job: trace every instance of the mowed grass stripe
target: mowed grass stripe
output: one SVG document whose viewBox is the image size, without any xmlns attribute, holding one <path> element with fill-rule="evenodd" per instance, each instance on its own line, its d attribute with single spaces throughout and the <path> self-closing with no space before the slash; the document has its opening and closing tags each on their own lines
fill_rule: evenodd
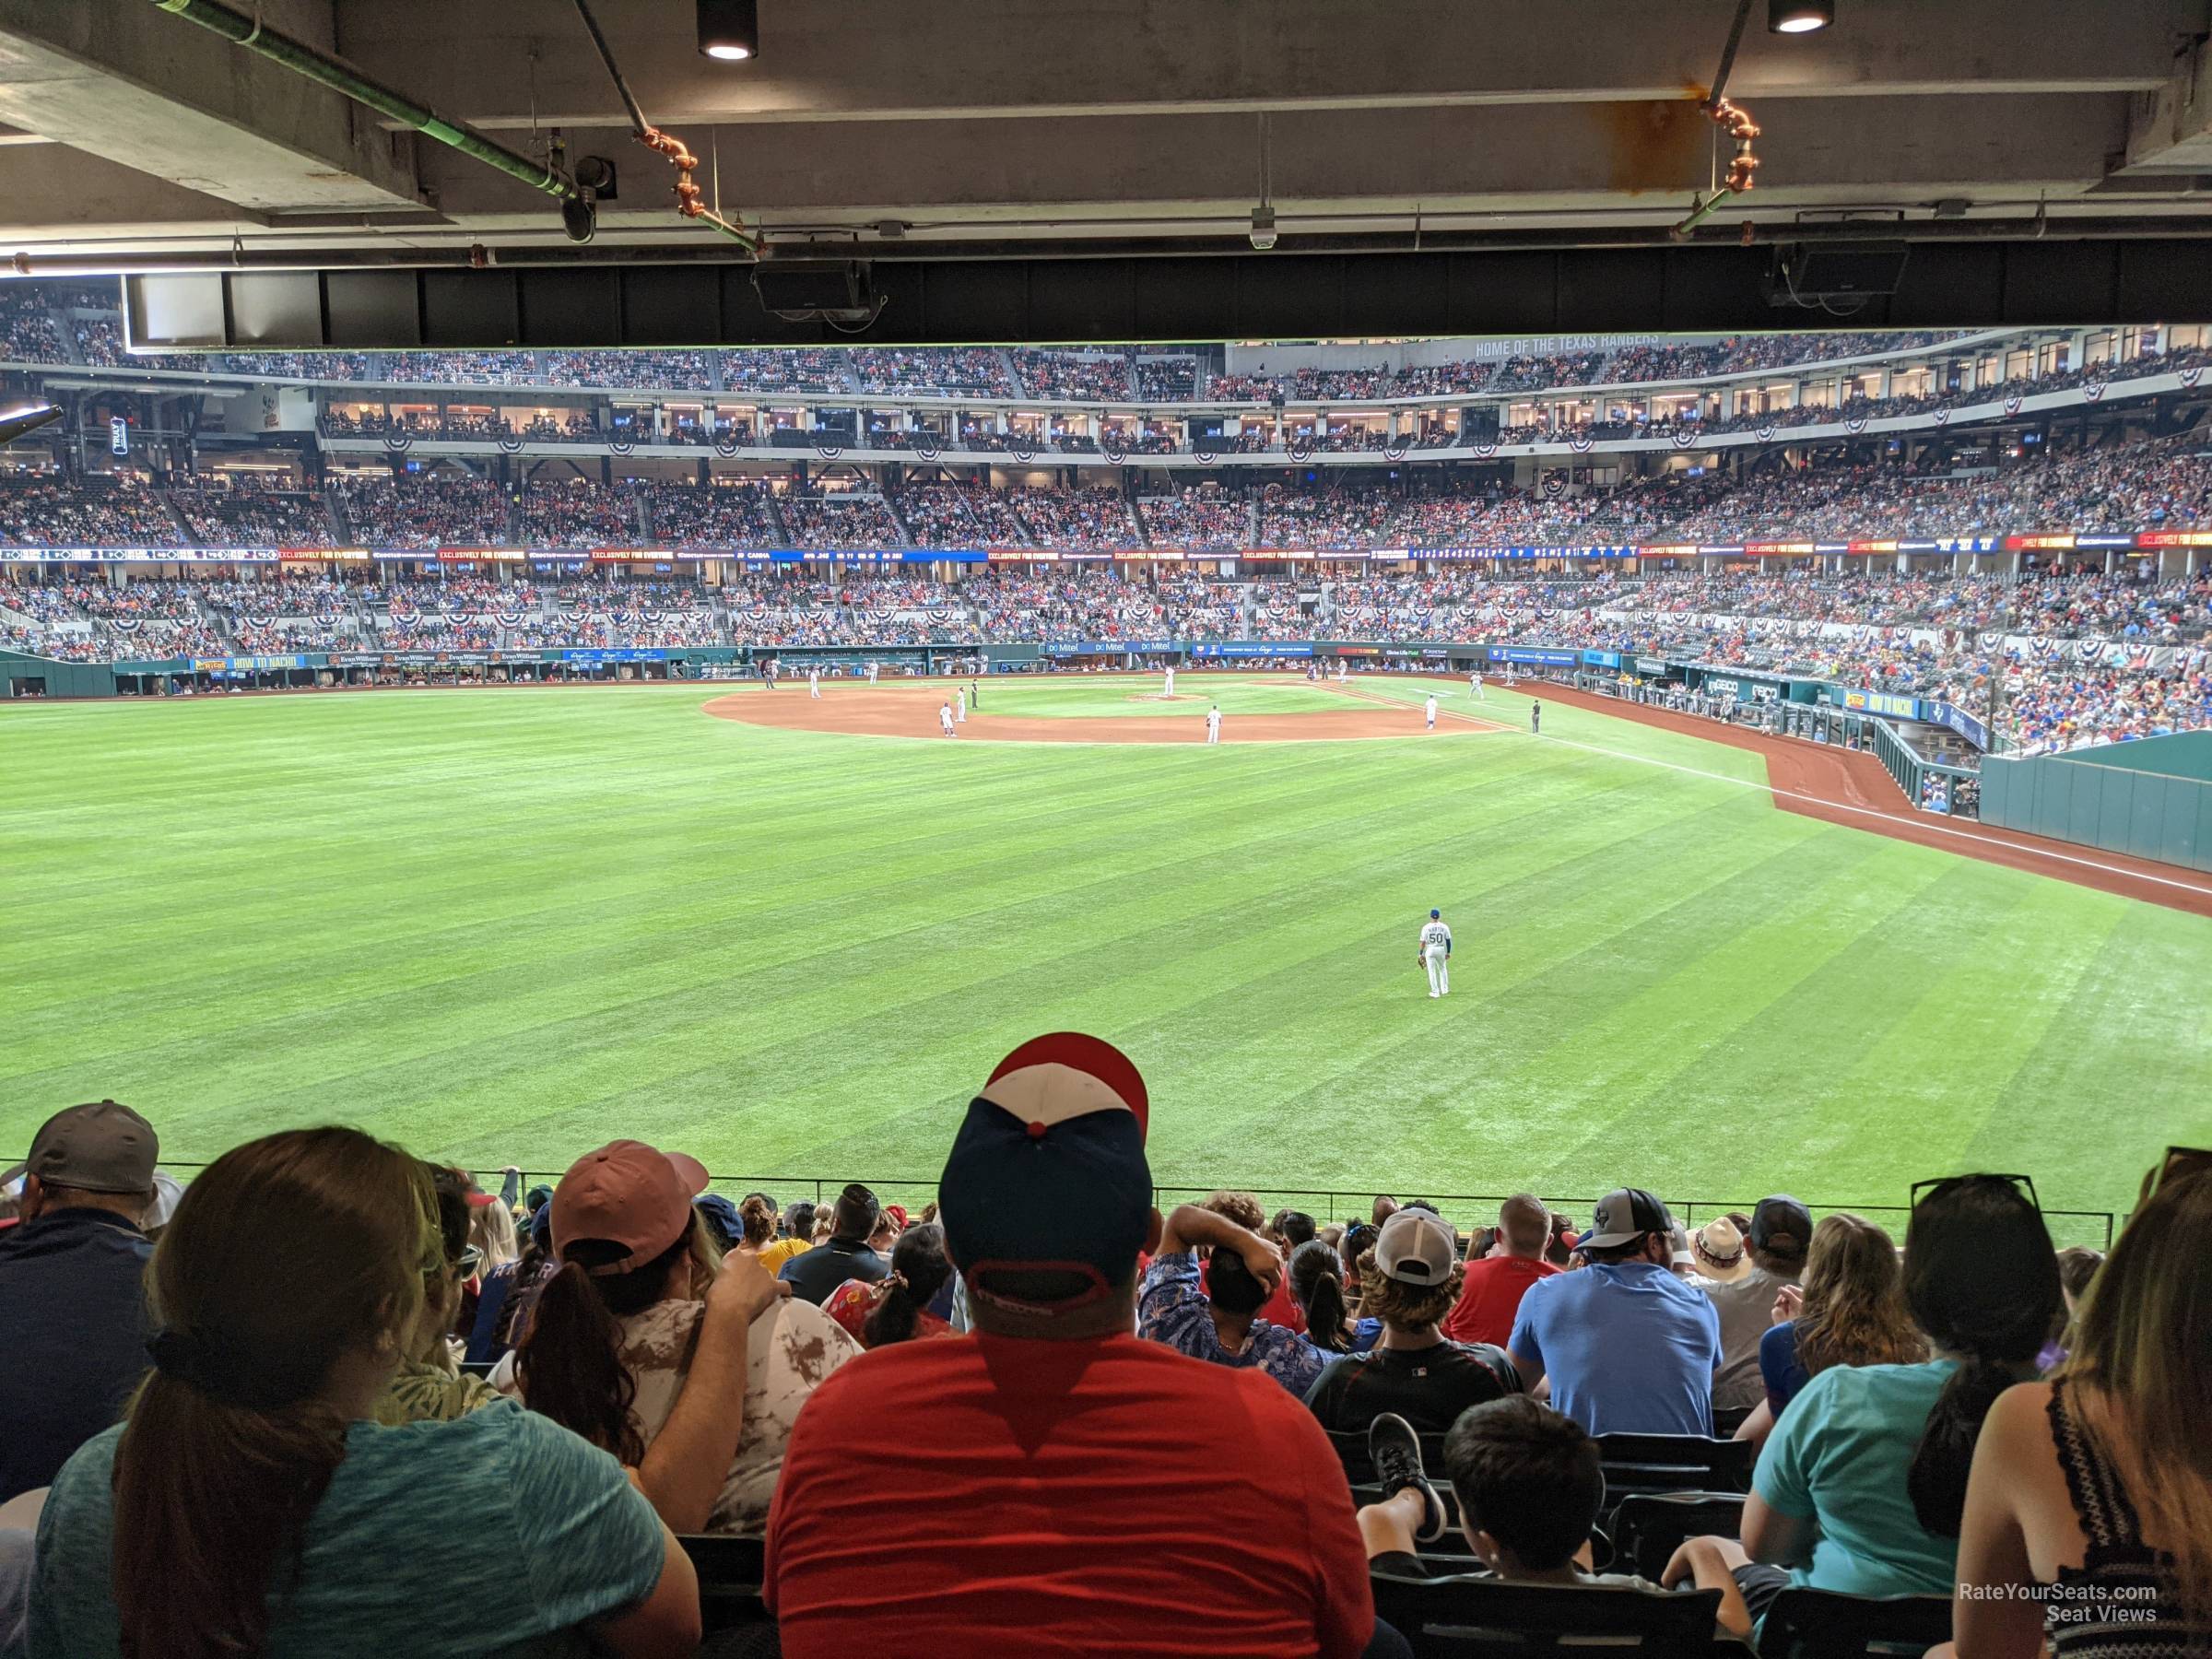
<svg viewBox="0 0 2212 1659">
<path fill-rule="evenodd" d="M 1154 1165 L 1164 1179 L 1449 1189 L 1611 1183 L 1624 1151 L 1662 1188 L 1817 1169 L 1815 1199 L 1864 1198 L 1924 1172 L 1919 1147 L 2070 1171 L 2105 1206 L 2126 1201 L 2144 1145 L 2202 1137 L 2212 1049 L 2196 995 L 2212 963 L 2205 922 L 1780 814 L 1737 782 L 1764 778 L 1758 756 L 1554 704 L 1545 725 L 1606 754 L 1525 738 L 1526 699 L 1494 688 L 1487 713 L 1524 728 L 1492 737 L 1282 747 L 1068 748 L 838 738 L 710 720 L 700 687 L 1 710 L 0 1150 L 60 1102 L 128 1088 L 186 1157 L 277 1124 L 342 1116 L 447 1156 L 546 1163 L 625 1129 L 686 1145 L 731 1171 L 934 1176 L 959 1107 L 997 1053 L 1049 1023 L 1087 1024 L 1124 1040 L 1155 1081 Z M 1414 923 L 1442 902 L 1462 940 L 1454 997 L 1431 1005 L 1409 959 Z M 1903 1096 L 1872 1087 L 1900 1058 L 1923 1083 Z M 1365 684 L 1412 705 L 1429 686 L 1375 677 Z M 1445 709 L 1465 710 L 1465 681 L 1435 682 Z"/>
</svg>

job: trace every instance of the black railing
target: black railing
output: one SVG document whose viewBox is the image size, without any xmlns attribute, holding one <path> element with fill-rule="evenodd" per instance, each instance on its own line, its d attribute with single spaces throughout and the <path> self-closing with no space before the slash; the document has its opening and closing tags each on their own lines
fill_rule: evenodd
<svg viewBox="0 0 2212 1659">
<path fill-rule="evenodd" d="M 795 1201 L 828 1202 L 847 1183 L 864 1184 L 884 1204 L 899 1204 L 912 1212 L 935 1200 L 938 1179 L 711 1174 L 710 1189 L 735 1199 L 753 1192 L 765 1193 L 783 1207 Z M 1286 1208 L 1304 1211 L 1321 1224 L 1368 1218 L 1380 1188 L 1319 1189 L 1263 1186 L 1226 1189 L 1252 1193 L 1268 1213 Z M 2045 1208 L 2041 1213 L 2055 1244 L 2109 1249 L 2123 1217 L 2114 1211 Z M 1419 1198 L 1462 1227 L 1488 1225 L 1510 1194 L 1465 1194 L 1406 1187 L 1390 1194 L 1401 1204 Z M 1681 1198 L 1657 1194 L 1685 1228 L 1695 1228 L 1729 1213 L 1750 1215 L 1757 1198 Z M 1885 1225 L 1900 1243 L 1912 1206 L 1900 1203 L 1806 1203 L 1815 1219 L 1832 1213 L 1849 1213 Z M 1203 1201 L 1221 1186 L 1162 1182 L 1153 1186 L 1153 1202 L 1163 1212 L 1180 1203 Z M 1549 1197 L 1535 1194 L 1550 1209 L 1585 1219 L 1597 1203 L 1595 1196 Z M 557 1182 L 564 1171 L 523 1170 L 521 1190 Z M 505 1179 L 505 1169 L 468 1171 L 483 1190 L 497 1193 Z M 163 1160 L 164 1171 L 179 1174 L 206 1167 L 204 1163 Z"/>
</svg>

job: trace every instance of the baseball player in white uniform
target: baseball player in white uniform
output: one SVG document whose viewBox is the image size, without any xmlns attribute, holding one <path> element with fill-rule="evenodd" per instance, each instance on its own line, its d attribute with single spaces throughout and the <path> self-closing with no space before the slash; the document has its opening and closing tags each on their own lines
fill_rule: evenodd
<svg viewBox="0 0 2212 1659">
<path fill-rule="evenodd" d="M 819 673 L 818 668 L 810 667 L 808 678 L 810 697 L 815 700 L 819 700 Z"/>
<path fill-rule="evenodd" d="M 1210 745 L 1218 744 L 1220 739 L 1221 713 L 1217 704 L 1210 707 L 1206 718 L 1206 743 Z"/>
<path fill-rule="evenodd" d="M 878 665 L 874 661 L 870 661 L 867 666 L 867 677 L 869 685 L 874 686 L 877 683 Z"/>
<path fill-rule="evenodd" d="M 1484 691 L 1481 675 L 1478 669 L 1472 672 L 1469 677 L 1471 700 L 1482 701 L 1487 700 Z"/>
<path fill-rule="evenodd" d="M 967 712 L 967 693 L 965 688 L 956 689 L 955 709 L 955 723 L 964 723 Z"/>
<path fill-rule="evenodd" d="M 940 719 L 943 735 L 956 736 L 952 705 L 948 701 L 942 704 L 940 710 Z"/>
<path fill-rule="evenodd" d="M 1431 693 L 1425 701 L 1426 728 L 1432 731 L 1435 727 L 1438 711 L 1438 699 Z"/>
<path fill-rule="evenodd" d="M 1165 668 L 1164 696 L 1171 698 L 1175 695 L 1175 670 L 1171 665 Z"/>
<path fill-rule="evenodd" d="M 1429 995 L 1433 999 L 1449 994 L 1448 964 L 1452 947 L 1452 935 L 1449 926 L 1441 921 L 1441 912 L 1432 908 L 1428 923 L 1420 929 L 1417 959 L 1426 970 L 1430 987 Z"/>
</svg>

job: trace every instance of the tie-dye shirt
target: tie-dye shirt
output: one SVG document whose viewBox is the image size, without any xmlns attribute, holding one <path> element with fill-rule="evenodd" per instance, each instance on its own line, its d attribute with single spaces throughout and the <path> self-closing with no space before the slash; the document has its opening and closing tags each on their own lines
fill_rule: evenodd
<svg viewBox="0 0 2212 1659">
<path fill-rule="evenodd" d="M 861 1350 L 858 1344 L 817 1307 L 788 1297 L 755 1321 L 750 1329 L 741 1439 L 704 1531 L 715 1534 L 762 1536 L 789 1436 L 802 1406 L 818 1384 Z M 617 1320 L 624 1334 L 618 1356 L 637 1384 L 632 1415 L 646 1443 L 657 1436 L 682 1394 L 705 1303 L 693 1300 L 657 1302 L 642 1313 Z"/>
</svg>

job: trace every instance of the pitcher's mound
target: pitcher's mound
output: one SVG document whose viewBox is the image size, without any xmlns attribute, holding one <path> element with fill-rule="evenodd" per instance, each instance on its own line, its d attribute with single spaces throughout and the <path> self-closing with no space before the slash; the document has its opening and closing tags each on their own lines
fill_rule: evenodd
<svg viewBox="0 0 2212 1659">
<path fill-rule="evenodd" d="M 926 685 L 871 688 L 856 685 L 831 689 L 817 700 L 799 688 L 749 689 L 714 699 L 702 706 L 713 717 L 784 729 L 868 735 L 893 735 L 943 741 L 938 711 L 944 700 L 943 688 Z M 1494 723 L 1460 716 L 1425 733 L 1419 708 L 1363 703 L 1340 710 L 1263 714 L 1224 714 L 1223 743 L 1325 741 L 1474 734 L 1507 729 Z M 959 739 L 1006 742 L 1204 745 L 1206 734 L 1203 717 L 1185 715 L 1030 717 L 992 715 L 978 707 L 955 728 Z"/>
</svg>

